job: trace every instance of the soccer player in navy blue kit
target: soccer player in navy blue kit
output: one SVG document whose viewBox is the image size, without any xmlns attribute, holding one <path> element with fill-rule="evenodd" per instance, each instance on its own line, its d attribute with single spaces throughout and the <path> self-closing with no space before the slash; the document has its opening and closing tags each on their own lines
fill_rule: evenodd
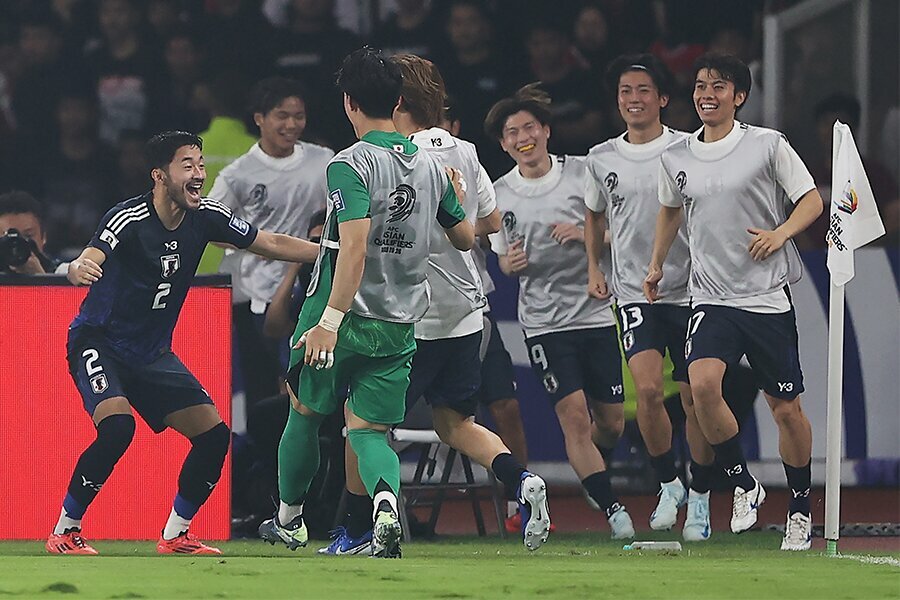
<svg viewBox="0 0 900 600">
<path fill-rule="evenodd" d="M 276 260 L 314 262 L 319 246 L 290 236 L 260 231 L 219 203 L 199 195 L 205 179 L 201 138 L 188 132 L 170 131 L 153 136 L 146 148 L 154 188 L 150 192 L 115 205 L 103 218 L 91 242 L 69 266 L 68 277 L 73 284 L 92 286 L 69 329 L 67 355 L 71 374 L 96 427 L 97 437 L 78 458 L 57 524 L 46 543 L 47 552 L 65 554 L 98 554 L 81 536 L 81 518 L 131 442 L 135 429 L 134 408 L 157 434 L 169 426 L 189 439 L 192 445 L 179 476 L 174 505 L 156 548 L 160 554 L 221 554 L 218 549 L 205 545 L 188 532 L 190 522 L 218 482 L 231 435 L 204 388 L 170 349 L 172 333 L 207 242 L 227 244 Z"/>
</svg>

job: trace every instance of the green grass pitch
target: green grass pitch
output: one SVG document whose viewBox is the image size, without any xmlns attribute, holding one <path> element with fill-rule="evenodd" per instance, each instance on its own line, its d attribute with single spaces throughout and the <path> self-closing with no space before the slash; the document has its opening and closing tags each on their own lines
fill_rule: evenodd
<svg viewBox="0 0 900 600">
<path fill-rule="evenodd" d="M 558 535 L 533 555 L 512 540 L 461 538 L 405 544 L 402 560 L 375 560 L 365 557 L 322 557 L 315 555 L 316 541 L 295 553 L 254 540 L 222 543 L 223 557 L 157 556 L 153 542 L 95 542 L 102 557 L 67 557 L 46 555 L 40 542 L 0 542 L 0 599 L 41 597 L 64 598 L 414 598 L 418 599 L 511 598 L 617 599 L 658 598 L 770 599 L 775 598 L 900 598 L 900 567 L 826 558 L 821 552 L 789 553 L 778 551 L 779 535 L 756 532 L 741 536 L 721 535 L 704 544 L 688 544 L 680 554 L 623 552 L 622 545 L 593 534 Z M 639 539 L 679 539 L 675 533 L 664 535 L 640 535 Z"/>
</svg>

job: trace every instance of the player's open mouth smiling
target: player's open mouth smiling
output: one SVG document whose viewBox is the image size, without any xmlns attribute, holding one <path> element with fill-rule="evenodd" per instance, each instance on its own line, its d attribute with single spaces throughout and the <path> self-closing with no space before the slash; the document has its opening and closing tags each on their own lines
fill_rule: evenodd
<svg viewBox="0 0 900 600">
<path fill-rule="evenodd" d="M 185 189 L 188 195 L 194 200 L 199 201 L 201 195 L 201 191 L 203 184 L 203 180 L 193 180 L 185 185 Z"/>
<path fill-rule="evenodd" d="M 718 109 L 718 104 L 709 102 L 700 102 L 699 105 L 701 112 L 705 113 L 712 112 Z"/>
<path fill-rule="evenodd" d="M 518 152 L 525 153 L 532 151 L 535 147 L 536 146 L 534 143 L 530 143 L 520 146 L 519 145 L 516 149 Z"/>
</svg>

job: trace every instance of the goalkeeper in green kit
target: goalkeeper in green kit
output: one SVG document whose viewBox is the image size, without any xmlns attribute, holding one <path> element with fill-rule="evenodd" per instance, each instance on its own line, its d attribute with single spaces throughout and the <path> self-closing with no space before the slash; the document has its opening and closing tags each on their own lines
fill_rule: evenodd
<svg viewBox="0 0 900 600">
<path fill-rule="evenodd" d="M 344 97 L 344 109 L 359 141 L 335 156 L 326 168 L 329 193 L 326 221 L 317 261 L 295 333 L 288 377 L 292 408 L 279 447 L 279 507 L 276 515 L 259 526 L 260 537 L 272 543 L 282 542 L 292 549 L 305 546 L 308 538 L 302 515 L 304 498 L 319 465 L 318 429 L 325 416 L 341 408 L 349 389 L 346 416 L 349 442 L 358 456 L 360 475 L 374 504 L 373 556 L 399 557 L 400 524 L 397 498 L 400 482 L 399 459 L 387 443 L 386 430 L 403 420 L 408 377 L 415 348 L 414 323 L 421 319 L 429 306 L 429 290 L 425 274 L 430 247 L 441 230 L 432 225 L 436 219 L 456 249 L 469 250 L 474 242 L 474 230 L 461 207 L 454 187 L 458 173 L 447 174 L 441 165 L 395 130 L 391 117 L 400 97 L 402 78 L 398 67 L 367 46 L 350 54 L 344 61 L 336 79 Z"/>
</svg>

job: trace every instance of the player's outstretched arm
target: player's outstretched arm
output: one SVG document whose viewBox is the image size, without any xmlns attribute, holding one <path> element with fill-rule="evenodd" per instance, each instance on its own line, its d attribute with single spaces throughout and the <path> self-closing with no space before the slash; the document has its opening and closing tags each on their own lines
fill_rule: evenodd
<svg viewBox="0 0 900 600">
<path fill-rule="evenodd" d="M 303 263 L 311 263 L 316 261 L 319 249 L 319 245 L 289 235 L 269 232 L 260 230 L 253 243 L 249 246 L 248 250 L 256 254 L 269 259 Z"/>
<path fill-rule="evenodd" d="M 464 219 L 450 228 L 445 230 L 448 237 L 452 245 L 459 250 L 464 251 L 469 250 L 474 246 L 475 240 L 475 229 L 468 220 Z"/>
<path fill-rule="evenodd" d="M 588 273 L 589 277 L 588 288 L 588 293 L 597 299 L 606 300 L 610 295 L 605 277 L 600 267 L 600 260 L 602 256 L 605 236 L 608 230 L 604 212 L 596 212 L 589 208 L 585 208 L 585 228 L 584 235 L 588 264 Z"/>
<path fill-rule="evenodd" d="M 73 285 L 80 286 L 88 286 L 97 281 L 102 277 L 102 270 L 101 265 L 106 261 L 106 254 L 98 248 L 87 246 L 78 257 L 68 264 L 67 278 Z"/>
<path fill-rule="evenodd" d="M 653 250 L 647 276 L 643 284 L 644 293 L 650 303 L 659 299 L 658 290 L 658 285 L 663 276 L 662 266 L 674 241 L 683 218 L 683 209 L 679 207 L 674 207 L 662 205 L 658 214 L 655 232 Z"/>
</svg>

